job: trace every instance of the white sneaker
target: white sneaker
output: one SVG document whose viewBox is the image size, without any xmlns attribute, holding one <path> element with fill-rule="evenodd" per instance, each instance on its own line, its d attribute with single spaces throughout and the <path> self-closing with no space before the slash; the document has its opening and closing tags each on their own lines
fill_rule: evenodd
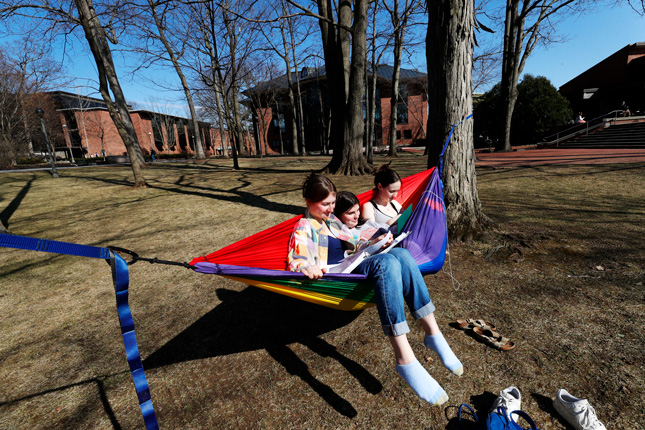
<svg viewBox="0 0 645 430">
<path fill-rule="evenodd" d="M 580 399 L 573 396 L 564 389 L 559 389 L 556 395 L 553 404 L 558 413 L 570 424 L 577 430 L 606 430 L 606 427 L 599 421 L 593 408 L 586 399 Z"/>
<path fill-rule="evenodd" d="M 517 410 L 521 410 L 521 394 L 518 388 L 511 386 L 501 391 L 500 391 L 499 395 L 494 402 L 490 412 L 496 412 L 498 407 L 504 407 L 509 415 L 513 411 Z"/>
</svg>

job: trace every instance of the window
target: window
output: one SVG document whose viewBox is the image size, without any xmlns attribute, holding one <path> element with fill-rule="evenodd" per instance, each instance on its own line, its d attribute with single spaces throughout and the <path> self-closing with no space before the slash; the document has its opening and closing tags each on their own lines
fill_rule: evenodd
<svg viewBox="0 0 645 430">
<path fill-rule="evenodd" d="M 396 140 L 400 140 L 401 138 L 401 132 L 402 131 L 398 130 L 396 132 Z"/>
<path fill-rule="evenodd" d="M 396 120 L 397 124 L 407 124 L 408 122 L 408 109 L 406 104 L 404 103 L 398 103 L 397 106 Z"/>
<path fill-rule="evenodd" d="M 408 129 L 405 129 L 403 135 L 404 135 L 404 139 L 412 139 L 412 130 Z"/>
</svg>

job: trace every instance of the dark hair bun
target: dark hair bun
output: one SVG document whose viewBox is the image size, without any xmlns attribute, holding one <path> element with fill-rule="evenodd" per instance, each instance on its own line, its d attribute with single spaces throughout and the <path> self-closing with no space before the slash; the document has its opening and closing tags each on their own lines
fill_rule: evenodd
<svg viewBox="0 0 645 430">
<path fill-rule="evenodd" d="M 402 180 L 396 171 L 390 167 L 391 162 L 379 167 L 374 174 L 374 184 L 376 188 L 379 183 L 382 187 L 386 187 L 391 184 Z"/>
</svg>

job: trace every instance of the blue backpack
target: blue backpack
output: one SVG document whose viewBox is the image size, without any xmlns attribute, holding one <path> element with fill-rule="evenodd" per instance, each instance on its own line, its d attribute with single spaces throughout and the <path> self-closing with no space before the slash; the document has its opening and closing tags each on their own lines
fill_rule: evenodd
<svg viewBox="0 0 645 430">
<path fill-rule="evenodd" d="M 478 430 L 527 430 L 520 426 L 512 417 L 512 415 L 516 415 L 524 419 L 530 426 L 529 430 L 538 430 L 535 423 L 528 414 L 521 410 L 511 411 L 509 414 L 504 407 L 499 407 L 495 412 L 491 412 L 484 421 L 480 421 L 473 409 L 465 403 L 459 406 L 458 413 L 459 427 L 461 430 L 461 420 L 462 408 L 465 406 L 473 416 L 476 423 L 479 423 Z"/>
</svg>

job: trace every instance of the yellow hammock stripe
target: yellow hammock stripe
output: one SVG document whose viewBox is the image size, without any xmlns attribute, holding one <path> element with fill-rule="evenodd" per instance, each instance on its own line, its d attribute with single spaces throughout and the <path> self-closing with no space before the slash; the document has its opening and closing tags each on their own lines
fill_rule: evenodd
<svg viewBox="0 0 645 430">
<path fill-rule="evenodd" d="M 308 291 L 286 286 L 271 283 L 264 281 L 250 279 L 232 276 L 223 276 L 229 279 L 233 280 L 291 297 L 297 299 L 339 310 L 349 311 L 356 310 L 360 310 L 374 306 L 376 304 L 344 298 L 338 298 L 330 295 Z"/>
</svg>

